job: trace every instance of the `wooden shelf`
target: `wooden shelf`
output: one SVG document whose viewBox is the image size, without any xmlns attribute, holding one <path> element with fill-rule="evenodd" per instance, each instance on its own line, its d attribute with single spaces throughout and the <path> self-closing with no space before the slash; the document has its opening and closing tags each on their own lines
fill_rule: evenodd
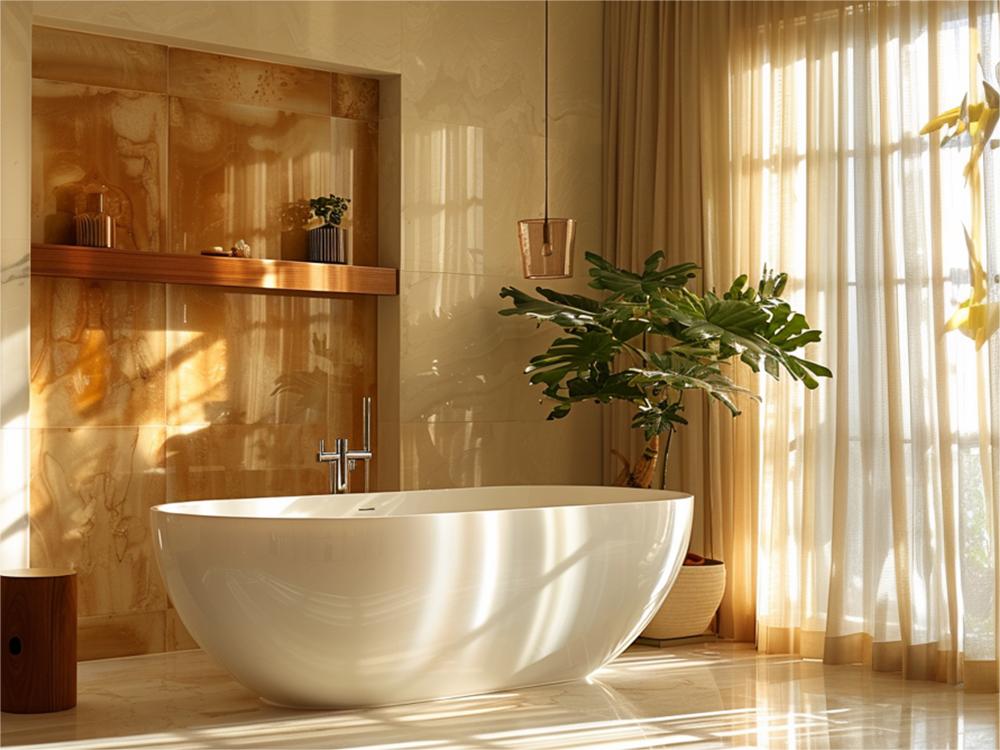
<svg viewBox="0 0 1000 750">
<path fill-rule="evenodd" d="M 391 268 L 313 263 L 296 261 L 209 256 L 105 249 L 66 245 L 32 244 L 31 275 L 159 283 L 204 285 L 264 292 L 318 296 L 345 294 L 398 295 L 398 270 Z"/>
</svg>

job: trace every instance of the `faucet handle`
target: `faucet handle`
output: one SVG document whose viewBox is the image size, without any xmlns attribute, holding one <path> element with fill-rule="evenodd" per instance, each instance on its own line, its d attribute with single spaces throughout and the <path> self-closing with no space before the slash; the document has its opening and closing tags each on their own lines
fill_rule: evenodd
<svg viewBox="0 0 1000 750">
<path fill-rule="evenodd" d="M 362 445 L 364 451 L 371 451 L 371 428 L 372 400 L 372 396 L 364 396 L 362 400 L 363 422 L 363 436 Z"/>
</svg>

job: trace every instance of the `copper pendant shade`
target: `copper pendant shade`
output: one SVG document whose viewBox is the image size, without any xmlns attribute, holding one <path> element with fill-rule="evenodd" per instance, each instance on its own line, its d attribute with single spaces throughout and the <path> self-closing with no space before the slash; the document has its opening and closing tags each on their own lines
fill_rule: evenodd
<svg viewBox="0 0 1000 750">
<path fill-rule="evenodd" d="M 557 218 L 527 219 L 518 222 L 518 235 L 521 251 L 524 277 L 534 279 L 567 278 L 572 276 L 572 262 L 576 223 L 575 219 Z"/>
<path fill-rule="evenodd" d="M 544 142 L 545 146 L 544 167 L 544 219 L 525 219 L 518 222 L 518 235 L 525 278 L 537 279 L 567 278 L 572 276 L 573 253 L 576 224 L 575 219 L 549 218 L 548 195 L 548 83 L 549 3 L 545 1 L 544 85 Z"/>
</svg>

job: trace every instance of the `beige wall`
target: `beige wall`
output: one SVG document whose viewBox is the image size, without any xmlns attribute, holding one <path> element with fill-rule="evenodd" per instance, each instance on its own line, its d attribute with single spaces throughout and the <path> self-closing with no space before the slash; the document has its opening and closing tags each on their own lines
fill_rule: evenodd
<svg viewBox="0 0 1000 750">
<path fill-rule="evenodd" d="M 551 336 L 524 321 L 498 317 L 500 287 L 509 284 L 531 287 L 520 275 L 515 233 L 516 219 L 540 215 L 542 208 L 542 3 L 205 3 L 135 2 L 113 3 L 35 2 L 34 23 L 132 37 L 332 69 L 385 73 L 380 126 L 381 185 L 400 184 L 400 193 L 381 191 L 380 260 L 401 269 L 399 298 L 379 301 L 380 486 L 424 487 L 511 483 L 599 483 L 601 449 L 597 411 L 585 408 L 561 422 L 545 422 L 546 409 L 521 374 L 524 364 Z M 602 14 L 600 3 L 570 2 L 551 4 L 551 212 L 579 219 L 577 261 L 585 249 L 597 249 L 600 236 L 600 133 Z M 587 280 L 578 262 L 576 279 L 552 285 L 582 291 Z"/>
<path fill-rule="evenodd" d="M 3 2 L 0 6 L 0 105 L 0 180 L 0 343 L 0 568 L 23 567 L 27 562 L 29 361 L 30 280 L 28 275 L 30 160 L 30 93 L 31 3 Z"/>
</svg>

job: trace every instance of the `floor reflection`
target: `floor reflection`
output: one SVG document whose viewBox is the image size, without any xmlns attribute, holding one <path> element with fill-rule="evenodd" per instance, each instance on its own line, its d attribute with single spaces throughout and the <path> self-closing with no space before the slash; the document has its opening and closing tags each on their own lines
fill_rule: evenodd
<svg viewBox="0 0 1000 750">
<path fill-rule="evenodd" d="M 662 748 L 767 747 L 851 748 L 916 747 L 993 748 L 997 746 L 997 696 L 965 694 L 961 689 L 930 682 L 904 682 L 898 675 L 873 673 L 860 667 L 832 667 L 788 657 L 759 655 L 744 645 L 714 644 L 660 649 L 635 646 L 588 681 L 363 711 L 299 712 L 267 706 L 224 674 L 204 654 L 196 651 L 85 663 L 80 669 L 80 702 L 75 710 L 52 715 L 27 716 L 3 715 L 1 745 L 104 749 L 121 748 L 366 748 L 370 750 L 415 750 L 422 748 L 544 749 L 549 750 Z"/>
</svg>

